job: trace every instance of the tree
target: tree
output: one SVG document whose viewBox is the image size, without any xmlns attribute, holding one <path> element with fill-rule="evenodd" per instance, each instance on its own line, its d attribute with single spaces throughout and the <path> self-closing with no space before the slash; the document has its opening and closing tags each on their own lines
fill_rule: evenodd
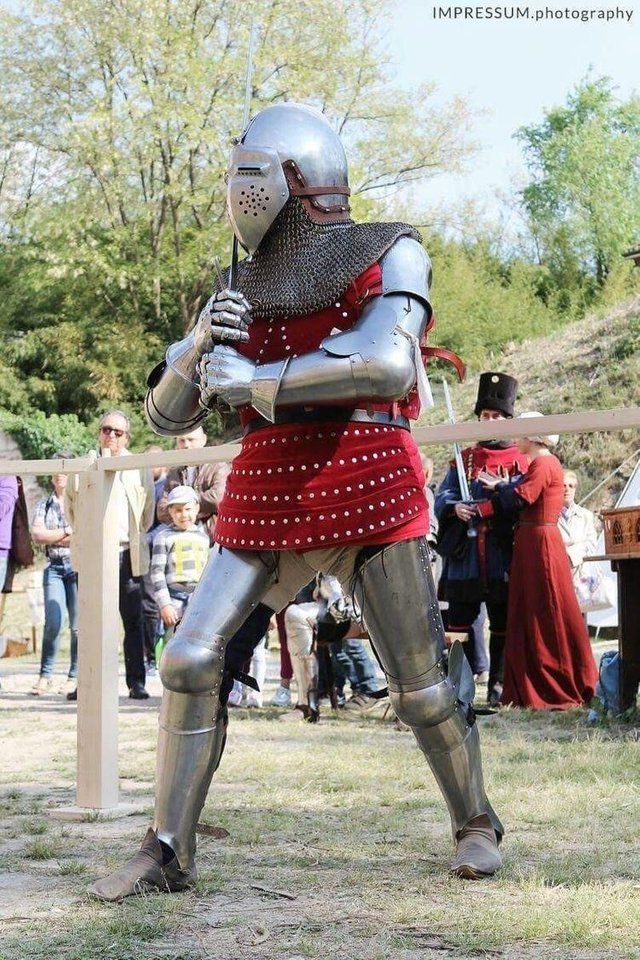
<svg viewBox="0 0 640 960">
<path fill-rule="evenodd" d="M 627 246 L 640 237 L 640 97 L 634 96 L 625 101 L 618 100 L 609 79 L 585 79 L 567 99 L 566 105 L 547 111 L 541 124 L 521 128 L 518 132 L 533 179 L 522 193 L 522 200 L 540 261 L 547 263 L 559 277 L 575 279 L 577 272 L 592 278 L 600 288 Z"/>
<path fill-rule="evenodd" d="M 432 88 L 423 88 L 412 97 L 392 87 L 392 71 L 379 41 L 385 4 L 367 0 L 259 0 L 249 4 L 218 0 L 42 0 L 23 15 L 5 11 L 0 49 L 0 94 L 6 108 L 0 146 L 0 280 L 0 327 L 7 331 L 9 355 L 28 377 L 42 380 L 36 401 L 46 409 L 87 414 L 107 392 L 113 400 L 131 399 L 142 392 L 141 372 L 165 342 L 183 335 L 193 323 L 211 282 L 213 256 L 228 257 L 230 234 L 226 219 L 223 177 L 232 137 L 239 133 L 250 15 L 259 27 L 251 103 L 251 112 L 280 99 L 298 99 L 321 107 L 346 140 L 351 158 L 355 212 L 371 214 L 405 183 L 457 168 L 468 153 L 469 114 L 461 100 L 436 110 Z M 54 353 L 57 380 L 46 365 Z"/>
</svg>

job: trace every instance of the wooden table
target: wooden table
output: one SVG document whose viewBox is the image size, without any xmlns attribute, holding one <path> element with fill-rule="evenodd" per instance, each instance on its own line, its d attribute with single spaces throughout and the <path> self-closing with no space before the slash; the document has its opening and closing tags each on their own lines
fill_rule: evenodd
<svg viewBox="0 0 640 960">
<path fill-rule="evenodd" d="M 619 553 L 585 557 L 585 561 L 609 561 L 617 574 L 618 598 L 619 649 L 621 662 L 620 673 L 620 701 L 621 713 L 635 706 L 640 680 L 640 556 L 636 553 Z"/>
</svg>

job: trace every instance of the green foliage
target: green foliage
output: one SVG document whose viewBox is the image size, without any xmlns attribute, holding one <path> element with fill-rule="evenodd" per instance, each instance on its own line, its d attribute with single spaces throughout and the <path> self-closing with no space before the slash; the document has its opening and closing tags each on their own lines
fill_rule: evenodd
<svg viewBox="0 0 640 960">
<path fill-rule="evenodd" d="M 228 257 L 230 234 L 225 215 L 224 178 L 230 142 L 241 122 L 244 71 L 251 17 L 260 28 L 255 60 L 252 112 L 283 97 L 317 104 L 327 115 L 349 144 L 356 212 L 370 215 L 388 193 L 408 182 L 458 168 L 468 152 L 468 110 L 460 100 L 436 108 L 433 89 L 426 87 L 414 98 L 394 87 L 380 39 L 386 4 L 365 0 L 281 0 L 229 5 L 225 0 L 141 4 L 135 0 L 45 0 L 20 12 L 0 12 L 0 96 L 5 106 L 0 142 L 0 223 L 4 244 L 0 251 L 0 327 L 5 365 L 19 377 L 8 377 L 0 389 L 0 399 L 9 410 L 20 410 L 27 400 L 49 413 L 76 413 L 86 421 L 103 405 L 140 405 L 145 376 L 169 341 L 180 338 L 193 323 L 211 283 L 213 256 Z"/>
<path fill-rule="evenodd" d="M 533 241 L 541 261 L 549 265 L 558 288 L 582 284 L 587 298 L 595 285 L 600 288 L 626 248 L 640 236 L 640 97 L 634 95 L 626 101 L 617 99 L 610 80 L 586 78 L 569 96 L 565 105 L 547 111 L 542 123 L 521 128 L 517 135 L 523 146 L 534 179 L 522 193 L 523 205 L 529 221 Z"/>
<path fill-rule="evenodd" d="M 543 272 L 522 260 L 504 261 L 490 250 L 488 243 L 482 240 L 464 247 L 455 242 L 444 242 L 436 237 L 429 241 L 428 245 L 435 263 L 433 297 L 437 320 L 433 341 L 446 346 L 459 353 L 472 368 L 478 369 L 490 354 L 498 351 L 506 343 L 545 334 L 564 321 L 541 300 L 536 291 Z"/>
<path fill-rule="evenodd" d="M 47 416 L 41 411 L 36 410 L 29 414 L 14 414 L 7 412 L 0 413 L 0 426 L 14 438 L 26 459 L 48 459 L 61 450 L 68 451 L 75 455 L 82 455 L 96 445 L 96 431 L 84 424 L 73 414 L 68 414 Z"/>
<path fill-rule="evenodd" d="M 469 139 L 470 114 L 462 100 L 441 104 L 430 84 L 411 95 L 395 87 L 383 43 L 385 16 L 393 9 L 389 0 L 259 0 L 243 5 L 217 0 L 140 3 L 136 0 L 41 0 L 18 11 L 14 4 L 0 13 L 0 94 L 5 108 L 0 136 L 0 405 L 26 455 L 43 456 L 71 443 L 78 453 L 95 444 L 95 418 L 107 408 L 120 407 L 132 417 L 134 450 L 155 439 L 141 415 L 146 376 L 171 341 L 182 337 L 194 322 L 211 283 L 213 256 L 227 260 L 231 237 L 225 214 L 223 177 L 231 138 L 238 133 L 249 25 L 254 16 L 259 28 L 250 112 L 285 98 L 319 105 L 342 136 L 349 152 L 355 217 L 397 216 L 398 190 L 443 172 L 458 171 L 473 149 Z M 640 99 L 619 102 L 607 80 L 586 80 L 561 106 L 547 112 L 542 122 L 518 132 L 533 175 L 522 199 L 528 219 L 527 255 L 515 256 L 473 220 L 463 244 L 434 233 L 426 241 L 434 263 L 434 300 L 439 319 L 435 340 L 457 350 L 476 369 L 506 344 L 553 331 L 596 305 L 611 306 L 637 288 L 637 275 L 619 260 L 622 248 L 640 236 Z M 206 425 L 211 437 L 224 437 L 229 431 L 214 414 Z M 31 408 L 49 415 L 46 425 L 23 412 Z"/>
<path fill-rule="evenodd" d="M 6 410 L 0 412 L 0 427 L 12 436 L 26 459 L 46 459 L 63 450 L 78 456 L 86 454 L 89 450 L 97 448 L 98 430 L 98 417 L 106 410 L 114 406 L 102 403 L 98 409 L 94 418 L 86 425 L 74 414 L 56 414 L 46 415 L 42 410 L 34 410 L 29 413 L 17 413 Z M 125 406 L 123 412 L 130 418 L 132 435 L 129 449 L 138 453 L 151 443 L 169 447 L 173 444 L 171 440 L 160 438 L 152 432 L 145 420 L 141 407 Z M 221 437 L 223 432 L 219 417 L 214 412 L 204 424 L 210 440 Z"/>
</svg>

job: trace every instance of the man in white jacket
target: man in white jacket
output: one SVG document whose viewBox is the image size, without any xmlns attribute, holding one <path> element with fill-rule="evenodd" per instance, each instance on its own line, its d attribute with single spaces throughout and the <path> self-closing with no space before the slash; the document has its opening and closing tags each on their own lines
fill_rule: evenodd
<svg viewBox="0 0 640 960">
<path fill-rule="evenodd" d="M 595 554 L 598 535 L 595 523 L 595 516 L 591 511 L 575 503 L 578 480 L 576 473 L 567 469 L 564 473 L 564 504 L 558 521 L 558 525 L 570 562 L 574 586 L 580 604 L 586 595 L 580 581 L 588 579 L 591 573 L 588 566 L 584 569 L 583 564 L 585 557 Z"/>
<path fill-rule="evenodd" d="M 146 533 L 153 520 L 155 506 L 154 489 L 150 470 L 117 471 L 115 483 L 120 554 L 119 608 L 124 628 L 124 648 L 126 679 L 130 698 L 145 700 L 148 696 L 145 686 L 144 642 L 142 600 L 142 577 L 149 571 L 150 556 Z M 130 437 L 130 419 L 121 411 L 113 410 L 104 413 L 99 422 L 99 446 L 101 455 L 127 456 Z M 67 486 L 65 493 L 65 512 L 70 524 L 74 530 L 77 510 L 78 480 L 76 475 Z M 74 540 L 72 535 L 70 547 L 74 557 Z"/>
</svg>

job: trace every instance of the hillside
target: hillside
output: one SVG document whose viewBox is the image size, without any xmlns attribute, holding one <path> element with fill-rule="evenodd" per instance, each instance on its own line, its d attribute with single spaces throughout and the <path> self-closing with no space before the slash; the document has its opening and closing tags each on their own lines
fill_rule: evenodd
<svg viewBox="0 0 640 960">
<path fill-rule="evenodd" d="M 484 369 L 495 369 L 515 375 L 519 381 L 517 411 L 538 410 L 543 413 L 566 413 L 581 410 L 613 408 L 640 404 L 640 297 L 636 297 L 601 316 L 591 315 L 549 336 L 508 345 L 500 356 L 494 356 Z M 582 497 L 640 446 L 640 430 L 568 436 L 562 439 L 557 452 L 564 464 L 578 472 L 581 482 L 578 498 Z M 479 370 L 470 370 L 466 384 L 452 386 L 452 398 L 459 419 L 469 419 L 475 400 Z M 595 495 L 588 505 L 592 508 L 610 505 L 632 470 L 630 463 L 621 473 Z M 431 372 L 437 408 L 420 421 L 424 424 L 444 421 L 442 393 L 437 386 L 440 374 Z M 436 479 L 440 479 L 449 451 L 443 447 L 434 447 L 430 452 L 436 462 Z"/>
</svg>

